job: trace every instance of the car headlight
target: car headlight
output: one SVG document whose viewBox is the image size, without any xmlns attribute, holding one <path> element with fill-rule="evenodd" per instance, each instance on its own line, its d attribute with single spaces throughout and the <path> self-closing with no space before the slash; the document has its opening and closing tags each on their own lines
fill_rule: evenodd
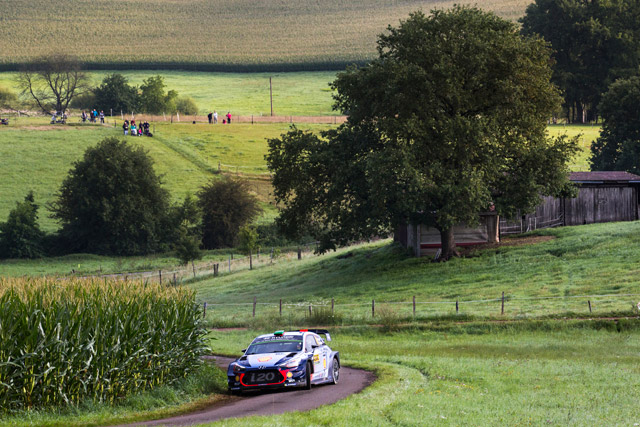
<svg viewBox="0 0 640 427">
<path fill-rule="evenodd" d="M 285 363 L 285 364 L 280 365 L 281 367 L 290 368 L 296 368 L 298 367 L 300 363 L 300 359 L 296 359 Z"/>
<path fill-rule="evenodd" d="M 246 369 L 245 368 L 245 367 L 238 364 L 234 364 L 233 367 L 233 372 L 236 373 L 240 372 Z"/>
</svg>

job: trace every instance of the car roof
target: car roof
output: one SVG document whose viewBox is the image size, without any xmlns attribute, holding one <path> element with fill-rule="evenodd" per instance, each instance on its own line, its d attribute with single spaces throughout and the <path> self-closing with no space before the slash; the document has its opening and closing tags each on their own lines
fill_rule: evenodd
<svg viewBox="0 0 640 427">
<path fill-rule="evenodd" d="M 281 335 L 284 336 L 289 336 L 293 338 L 299 338 L 301 339 L 304 333 L 299 331 L 292 331 L 290 332 L 285 332 Z M 270 334 L 264 334 L 257 337 L 255 339 L 271 337 L 276 336 L 274 332 Z"/>
</svg>

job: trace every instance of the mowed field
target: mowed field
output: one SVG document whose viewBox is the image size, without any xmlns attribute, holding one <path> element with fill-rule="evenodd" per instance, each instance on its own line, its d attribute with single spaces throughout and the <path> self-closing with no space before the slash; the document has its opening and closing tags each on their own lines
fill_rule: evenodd
<svg viewBox="0 0 640 427">
<path fill-rule="evenodd" d="M 243 71 L 274 70 L 340 69 L 347 63 L 367 61 L 374 57 L 376 37 L 389 25 L 397 25 L 400 19 L 405 19 L 411 11 L 450 7 L 454 4 L 476 4 L 514 21 L 521 16 L 530 0 L 490 0 L 482 2 L 439 0 L 357 0 L 346 2 L 339 0 L 281 0 L 277 1 L 213 0 L 86 1 L 64 0 L 54 2 L 42 0 L 15 0 L 3 5 L 0 20 L 0 68 L 9 69 L 42 55 L 62 52 L 76 55 L 94 67 L 143 69 L 184 68 L 195 70 Z"/>
</svg>

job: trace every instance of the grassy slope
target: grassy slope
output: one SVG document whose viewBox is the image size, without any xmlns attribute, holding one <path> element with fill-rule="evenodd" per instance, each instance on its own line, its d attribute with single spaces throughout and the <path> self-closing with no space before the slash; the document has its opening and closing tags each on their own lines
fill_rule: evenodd
<svg viewBox="0 0 640 427">
<path fill-rule="evenodd" d="M 176 90 L 181 96 L 188 96 L 194 99 L 203 116 L 216 109 L 221 115 L 229 111 L 236 115 L 270 115 L 269 77 L 272 77 L 274 115 L 333 115 L 337 113 L 332 110 L 332 95 L 328 84 L 335 79 L 336 72 L 268 73 L 220 73 L 173 71 L 162 71 L 117 71 L 128 78 L 130 84 L 139 85 L 147 78 L 159 74 L 163 76 L 168 89 Z M 16 73 L 6 72 L 0 74 L 0 85 L 18 92 L 15 80 Z M 89 73 L 92 82 L 97 86 L 110 71 L 96 71 Z M 119 115 L 119 111 L 113 113 Z"/>
<path fill-rule="evenodd" d="M 539 325 L 455 326 L 439 330 L 409 329 L 403 332 L 387 333 L 366 328 L 333 330 L 331 346 L 340 351 L 343 363 L 375 370 L 380 378 L 373 386 L 336 404 L 305 413 L 295 413 L 269 417 L 256 417 L 225 421 L 214 425 L 320 425 L 330 423 L 336 425 L 592 425 L 628 425 L 638 421 L 637 401 L 640 396 L 640 369 L 637 363 L 640 333 L 637 322 L 634 330 L 616 332 L 612 321 L 608 325 L 613 331 L 592 329 L 594 323 L 570 325 L 559 322 L 550 322 Z M 272 331 L 266 328 L 254 331 L 215 331 L 213 344 L 217 351 L 235 355 L 257 334 Z"/>
<path fill-rule="evenodd" d="M 214 324 L 225 325 L 252 324 L 250 303 L 255 295 L 260 303 L 272 303 L 258 308 L 257 324 L 265 320 L 277 322 L 278 302 L 281 297 L 285 303 L 296 303 L 300 305 L 285 308 L 284 319 L 292 324 L 299 324 L 310 304 L 327 306 L 334 297 L 338 316 L 335 320 L 320 312 L 320 322 L 384 322 L 411 316 L 411 298 L 416 295 L 417 301 L 460 301 L 461 313 L 467 315 L 494 316 L 500 314 L 500 302 L 466 303 L 472 301 L 499 298 L 503 290 L 508 298 L 504 311 L 509 318 L 569 312 L 589 313 L 586 299 L 563 297 L 599 294 L 638 294 L 640 254 L 637 249 L 640 239 L 640 222 L 628 222 L 569 227 L 537 231 L 534 236 L 555 236 L 555 239 L 533 245 L 502 247 L 480 251 L 474 257 L 455 259 L 446 263 L 431 263 L 429 258 L 413 258 L 387 241 L 350 250 L 354 257 L 340 259 L 334 254 L 193 283 L 199 299 L 211 303 L 248 304 L 244 308 L 236 306 L 215 306 L 208 316 Z M 638 302 L 639 296 L 613 298 L 591 298 L 593 309 L 600 313 L 617 310 L 627 312 Z M 417 305 L 418 317 L 455 314 L 455 303 Z M 376 319 L 371 318 L 371 299 L 376 299 L 378 314 Z M 535 300 L 525 299 L 532 297 L 561 297 L 556 299 Z M 405 302 L 393 305 L 385 304 L 390 302 Z"/>
<path fill-rule="evenodd" d="M 146 149 L 155 161 L 156 172 L 164 175 L 165 184 L 175 200 L 181 200 L 188 192 L 195 193 L 201 185 L 213 177 L 219 161 L 225 164 L 239 166 L 241 172 L 256 173 L 265 172 L 263 157 L 267 150 L 266 138 L 276 137 L 288 130 L 289 124 L 237 124 L 226 126 L 156 123 L 154 138 L 127 138 L 130 142 Z M 22 200 L 29 190 L 34 190 L 37 203 L 41 204 L 40 221 L 43 229 L 51 231 L 57 228 L 44 207 L 54 196 L 74 161 L 81 159 L 85 150 L 107 136 L 121 136 L 121 128 L 89 125 L 83 126 L 49 127 L 46 118 L 12 120 L 12 125 L 0 128 L 0 156 L 4 163 L 0 176 L 0 219 L 4 220 L 17 201 Z M 268 200 L 268 188 L 258 187 L 262 200 Z M 264 205 L 266 215 L 271 218 L 275 213 L 268 205 Z M 316 130 L 322 128 L 317 125 L 303 125 L 302 127 Z"/>
<path fill-rule="evenodd" d="M 291 0 L 257 2 L 248 0 L 191 0 L 187 1 L 155 0 L 144 2 L 117 0 L 106 2 L 82 2 L 67 0 L 53 2 L 42 0 L 16 0 L 3 10 L 0 31 L 0 64 L 24 61 L 55 51 L 79 55 L 83 60 L 100 64 L 137 64 L 137 69 L 171 62 L 174 66 L 201 67 L 215 65 L 225 68 L 250 65 L 295 64 L 305 67 L 321 64 L 335 68 L 336 64 L 370 59 L 375 53 L 375 37 L 390 24 L 395 24 L 414 10 L 451 6 L 455 1 L 423 0 L 356 0 L 348 2 L 329 0 L 324 2 Z M 510 19 L 520 17 L 530 0 L 492 0 L 483 2 L 482 6 Z M 459 3 L 477 3 L 465 1 Z"/>
</svg>

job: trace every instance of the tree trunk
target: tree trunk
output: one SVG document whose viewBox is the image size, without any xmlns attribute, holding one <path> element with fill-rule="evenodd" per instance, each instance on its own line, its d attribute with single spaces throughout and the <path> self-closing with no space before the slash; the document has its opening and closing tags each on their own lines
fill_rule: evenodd
<svg viewBox="0 0 640 427">
<path fill-rule="evenodd" d="M 435 261 L 446 261 L 455 256 L 460 256 L 456 248 L 456 245 L 454 237 L 453 228 L 446 229 L 440 230 L 441 238 L 441 252 L 439 256 Z"/>
</svg>

